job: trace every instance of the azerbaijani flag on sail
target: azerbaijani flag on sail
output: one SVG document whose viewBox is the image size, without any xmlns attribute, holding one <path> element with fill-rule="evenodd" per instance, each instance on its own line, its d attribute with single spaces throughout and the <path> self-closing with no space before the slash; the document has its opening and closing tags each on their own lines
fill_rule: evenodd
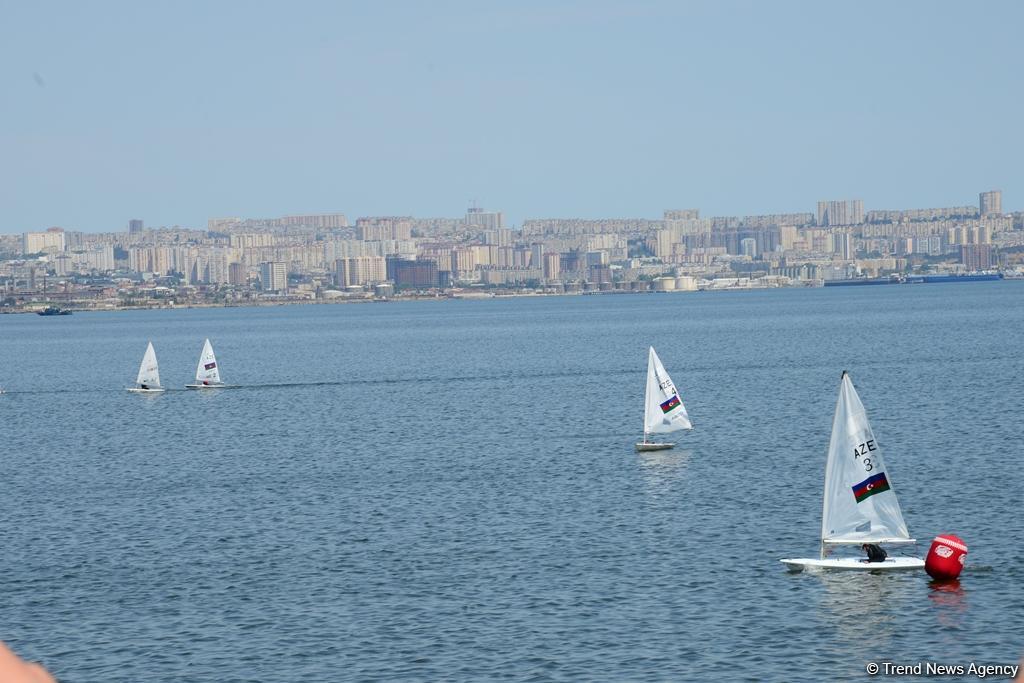
<svg viewBox="0 0 1024 683">
<path fill-rule="evenodd" d="M 675 395 L 670 398 L 664 402 L 659 405 L 662 410 L 664 414 L 669 412 L 681 404 L 681 402 L 678 396 Z"/>
<path fill-rule="evenodd" d="M 216 367 L 216 362 L 211 362 L 204 365 L 204 369 L 206 370 L 210 370 Z"/>
<path fill-rule="evenodd" d="M 862 502 L 869 497 L 875 494 L 890 490 L 890 486 L 883 471 L 852 487 L 855 498 L 857 503 Z"/>
</svg>

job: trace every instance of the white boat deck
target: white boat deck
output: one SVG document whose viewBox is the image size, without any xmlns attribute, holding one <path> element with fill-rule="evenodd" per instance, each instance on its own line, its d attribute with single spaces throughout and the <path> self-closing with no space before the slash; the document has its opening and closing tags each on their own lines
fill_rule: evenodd
<svg viewBox="0 0 1024 683">
<path fill-rule="evenodd" d="M 907 557 L 890 557 L 881 562 L 869 562 L 863 558 L 835 558 L 817 559 L 813 558 L 791 559 L 785 559 L 779 560 L 793 571 L 810 570 L 838 570 L 871 571 L 915 570 L 924 568 L 924 561 L 919 558 Z"/>
</svg>

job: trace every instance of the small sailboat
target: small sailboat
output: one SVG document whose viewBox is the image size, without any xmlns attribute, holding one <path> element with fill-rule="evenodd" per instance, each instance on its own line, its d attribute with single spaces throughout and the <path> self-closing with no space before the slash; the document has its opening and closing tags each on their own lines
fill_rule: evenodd
<svg viewBox="0 0 1024 683">
<path fill-rule="evenodd" d="M 643 441 L 635 445 L 636 450 L 642 452 L 669 449 L 674 447 L 675 443 L 652 441 L 648 440 L 650 434 L 664 434 L 682 430 L 691 430 L 692 426 L 685 407 L 674 384 L 662 364 L 654 349 L 650 347 L 649 352 L 644 415 L 644 434 Z"/>
<path fill-rule="evenodd" d="M 196 370 L 195 383 L 186 385 L 186 388 L 195 389 L 222 388 L 226 386 L 220 379 L 219 367 L 216 360 L 210 341 L 206 338 Z"/>
<path fill-rule="evenodd" d="M 157 360 L 154 348 L 151 342 L 149 342 L 140 367 L 136 382 L 136 386 L 127 388 L 128 392 L 139 393 L 160 393 L 166 391 L 160 384 L 160 380 Z"/>
<path fill-rule="evenodd" d="M 873 434 L 863 406 L 848 374 L 844 370 L 834 417 L 826 467 L 823 504 L 820 557 L 816 559 L 781 559 L 792 570 L 812 569 L 883 570 L 907 570 L 924 568 L 924 561 L 914 557 L 887 557 L 882 561 L 871 562 L 860 557 L 828 558 L 833 548 L 844 545 L 860 546 L 864 544 L 914 544 L 916 539 L 910 538 L 891 478 L 886 469 L 878 443 Z"/>
</svg>

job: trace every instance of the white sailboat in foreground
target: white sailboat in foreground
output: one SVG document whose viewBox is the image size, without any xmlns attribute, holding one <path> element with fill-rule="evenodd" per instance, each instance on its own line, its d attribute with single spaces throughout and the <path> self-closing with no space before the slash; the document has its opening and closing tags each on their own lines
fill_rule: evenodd
<svg viewBox="0 0 1024 683">
<path fill-rule="evenodd" d="M 204 345 L 197 367 L 195 379 L 195 383 L 186 385 L 186 388 L 195 389 L 221 388 L 226 386 L 221 380 L 218 365 L 209 339 L 206 339 Z"/>
<path fill-rule="evenodd" d="M 784 559 L 780 561 L 793 569 L 903 570 L 924 568 L 924 560 L 911 557 L 888 557 L 882 562 L 870 562 L 860 557 L 828 558 L 833 546 L 872 544 L 911 544 L 916 542 L 909 535 L 892 482 L 886 471 L 880 449 L 869 424 L 864 408 L 848 375 L 844 370 L 834 417 L 825 477 L 820 557 L 815 559 Z"/>
<path fill-rule="evenodd" d="M 664 434 L 692 428 L 686 409 L 679 396 L 675 386 L 654 350 L 651 346 L 649 352 L 644 417 L 644 434 L 643 441 L 635 445 L 637 451 L 652 451 L 672 448 L 675 443 L 651 441 L 648 438 L 650 434 Z"/>
<path fill-rule="evenodd" d="M 140 367 L 136 382 L 136 386 L 127 388 L 128 392 L 141 393 L 160 393 L 166 391 L 160 384 L 160 380 L 157 360 L 154 348 L 151 342 L 149 342 Z"/>
</svg>

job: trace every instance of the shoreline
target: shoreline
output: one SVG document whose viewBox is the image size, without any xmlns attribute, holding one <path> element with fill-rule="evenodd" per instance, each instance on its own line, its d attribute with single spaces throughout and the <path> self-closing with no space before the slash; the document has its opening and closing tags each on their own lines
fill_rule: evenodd
<svg viewBox="0 0 1024 683">
<path fill-rule="evenodd" d="M 66 304 L 66 309 L 76 313 L 109 312 L 122 312 L 136 310 L 160 310 L 226 308 L 240 308 L 364 304 L 386 304 L 400 302 L 424 302 L 473 301 L 499 299 L 589 296 L 696 294 L 710 292 L 742 292 L 789 289 L 833 289 L 846 287 L 806 285 L 802 286 L 740 286 L 708 287 L 689 290 L 618 289 L 554 292 L 514 292 L 510 291 L 490 292 L 474 292 L 454 291 L 443 294 L 382 297 L 339 297 L 335 298 L 250 301 L 235 303 L 206 303 L 202 302 L 160 305 L 114 306 L 94 306 L 76 307 L 74 303 Z M 873 281 L 856 282 L 844 281 L 843 285 L 911 285 L 934 284 L 966 284 L 976 282 L 990 282 L 1011 281 L 1017 278 L 1005 278 L 977 280 L 958 280 L 893 282 Z M 47 301 L 34 304 L 34 308 L 19 308 L 15 310 L 0 310 L 0 315 L 35 314 L 43 308 L 60 302 Z"/>
</svg>

